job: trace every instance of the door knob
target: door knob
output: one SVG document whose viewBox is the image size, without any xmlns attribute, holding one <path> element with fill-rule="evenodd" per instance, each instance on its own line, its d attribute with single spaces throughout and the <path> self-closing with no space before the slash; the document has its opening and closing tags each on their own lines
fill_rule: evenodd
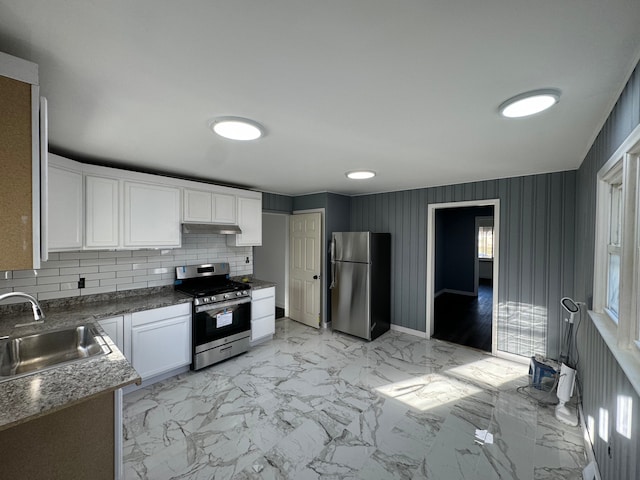
<svg viewBox="0 0 640 480">
<path fill-rule="evenodd" d="M 319 275 L 314 275 L 313 278 L 314 279 L 316 280 L 319 279 Z"/>
</svg>

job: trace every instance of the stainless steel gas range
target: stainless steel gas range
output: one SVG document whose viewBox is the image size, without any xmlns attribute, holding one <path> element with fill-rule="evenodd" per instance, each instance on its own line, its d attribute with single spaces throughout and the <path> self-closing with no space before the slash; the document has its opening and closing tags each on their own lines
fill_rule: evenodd
<svg viewBox="0 0 640 480">
<path fill-rule="evenodd" d="M 176 279 L 175 289 L 193 296 L 192 327 L 192 370 L 198 370 L 247 351 L 250 347 L 251 327 L 251 303 L 250 286 L 242 283 L 229 280 L 229 263 L 213 263 L 209 264 L 176 267 Z"/>
</svg>

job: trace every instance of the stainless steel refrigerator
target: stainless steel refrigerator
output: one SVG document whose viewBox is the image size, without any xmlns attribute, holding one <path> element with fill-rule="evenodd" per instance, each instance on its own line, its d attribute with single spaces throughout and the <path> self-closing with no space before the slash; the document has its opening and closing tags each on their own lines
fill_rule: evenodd
<svg viewBox="0 0 640 480">
<path fill-rule="evenodd" d="M 333 232 L 331 244 L 331 323 L 332 329 L 369 340 L 373 340 L 390 329 L 390 310 L 391 238 L 389 233 L 356 232 Z"/>
</svg>

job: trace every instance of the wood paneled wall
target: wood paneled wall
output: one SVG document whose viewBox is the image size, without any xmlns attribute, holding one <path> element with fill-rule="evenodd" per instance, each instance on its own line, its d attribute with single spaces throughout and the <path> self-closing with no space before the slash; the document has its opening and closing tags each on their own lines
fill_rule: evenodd
<svg viewBox="0 0 640 480">
<path fill-rule="evenodd" d="M 392 233 L 392 323 L 415 330 L 426 331 L 426 280 L 427 212 L 429 204 L 476 200 L 500 199 L 500 238 L 498 350 L 526 356 L 538 353 L 553 356 L 557 355 L 561 309 L 559 300 L 573 291 L 573 263 L 575 200 L 575 171 L 555 173 L 477 182 L 448 186 L 353 197 L 351 201 L 351 230 L 367 230 Z"/>
<path fill-rule="evenodd" d="M 584 415 L 593 418 L 597 428 L 601 412 L 608 411 L 611 432 L 609 441 L 605 442 L 596 431 L 594 435 L 594 450 L 603 480 L 623 480 L 640 478 L 640 444 L 637 439 L 640 434 L 640 397 L 630 385 L 627 378 L 589 318 L 585 320 L 577 335 L 577 344 L 580 360 L 578 367 L 579 388 L 582 392 Z M 593 144 L 577 173 L 576 190 L 577 206 L 576 215 L 575 270 L 575 299 L 591 306 L 593 295 L 597 172 L 640 122 L 640 66 L 635 69 L 612 111 Z M 617 398 L 627 396 L 633 403 L 633 417 L 632 440 L 620 435 L 616 432 Z"/>
</svg>

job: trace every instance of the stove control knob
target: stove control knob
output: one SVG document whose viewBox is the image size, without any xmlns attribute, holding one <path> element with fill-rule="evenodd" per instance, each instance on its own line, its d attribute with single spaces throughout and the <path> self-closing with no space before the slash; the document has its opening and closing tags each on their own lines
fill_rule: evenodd
<svg viewBox="0 0 640 480">
<path fill-rule="evenodd" d="M 231 296 L 228 294 L 224 294 L 223 298 L 226 299 L 227 299 Z"/>
<path fill-rule="evenodd" d="M 242 296 L 243 292 L 236 292 L 236 296 Z"/>
</svg>

